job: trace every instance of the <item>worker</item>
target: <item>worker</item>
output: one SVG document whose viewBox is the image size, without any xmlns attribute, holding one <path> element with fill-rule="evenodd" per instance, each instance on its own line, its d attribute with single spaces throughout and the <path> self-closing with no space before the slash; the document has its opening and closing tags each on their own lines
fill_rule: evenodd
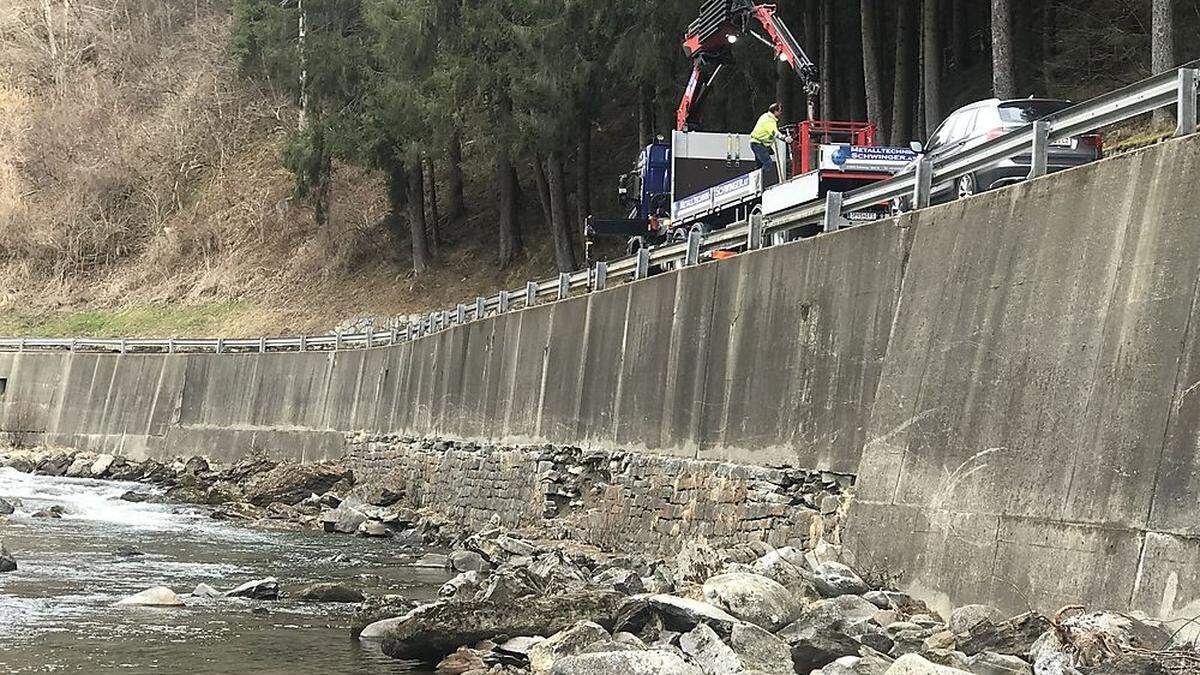
<svg viewBox="0 0 1200 675">
<path fill-rule="evenodd" d="M 760 116 L 751 133 L 751 148 L 757 161 L 765 176 L 774 176 L 773 149 L 776 138 L 785 138 L 778 133 L 778 124 L 779 118 L 782 114 L 782 106 L 777 102 L 771 104 L 766 112 Z"/>
</svg>

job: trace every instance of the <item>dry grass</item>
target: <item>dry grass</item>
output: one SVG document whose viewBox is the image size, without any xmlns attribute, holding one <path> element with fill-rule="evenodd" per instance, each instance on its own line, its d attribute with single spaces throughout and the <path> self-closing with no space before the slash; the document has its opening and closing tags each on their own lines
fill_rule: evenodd
<svg viewBox="0 0 1200 675">
<path fill-rule="evenodd" d="M 474 233 L 491 231 L 490 220 L 480 215 L 445 234 L 460 245 L 448 248 L 437 272 L 414 280 L 405 254 L 407 243 L 395 240 L 381 224 L 386 209 L 379 177 L 351 167 L 336 167 L 330 225 L 318 232 L 310 212 L 292 199 L 292 179 L 278 161 L 282 142 L 295 121 L 291 103 L 269 87 L 239 78 L 226 52 L 231 19 L 225 0 L 51 0 L 47 15 L 44 0 L 9 0 L 0 7 L 0 332 L 53 334 L 75 330 L 124 335 L 175 333 L 243 335 L 324 330 L 346 316 L 399 314 L 457 302 L 483 291 L 548 273 L 544 245 L 536 245 L 526 263 L 506 272 L 496 270 L 489 240 Z M 468 184 L 478 194 L 488 186 Z M 490 203 L 481 193 L 475 203 Z"/>
</svg>

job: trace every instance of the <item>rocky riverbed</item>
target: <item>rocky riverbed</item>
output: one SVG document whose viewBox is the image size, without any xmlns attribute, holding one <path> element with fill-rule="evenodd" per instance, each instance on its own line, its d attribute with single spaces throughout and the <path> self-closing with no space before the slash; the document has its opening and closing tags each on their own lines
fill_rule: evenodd
<svg viewBox="0 0 1200 675">
<path fill-rule="evenodd" d="M 0 458 L 0 469 L 106 486 L 113 503 L 187 519 L 194 530 L 217 527 L 221 537 L 237 541 L 236 533 L 283 537 L 314 537 L 326 551 L 363 546 L 376 557 L 405 560 L 404 569 L 428 571 L 425 583 L 400 588 L 361 583 L 379 571 L 331 574 L 323 556 L 299 560 L 294 549 L 269 548 L 240 574 L 172 575 L 129 568 L 120 598 L 108 593 L 106 606 L 184 612 L 212 606 L 274 613 L 279 602 L 322 609 L 309 614 L 343 622 L 337 648 L 386 655 L 438 673 L 592 675 L 774 673 L 885 675 L 1171 673 L 1200 672 L 1200 653 L 1178 640 L 1174 626 L 1093 608 L 1068 607 L 1050 616 L 1031 611 L 1011 617 L 987 606 L 971 605 L 943 613 L 892 587 L 889 579 L 858 575 L 839 546 L 815 535 L 800 546 L 775 547 L 755 541 L 721 549 L 693 540 L 669 557 L 623 552 L 618 542 L 604 550 L 562 537 L 562 530 L 513 529 L 494 522 L 473 529 L 449 520 L 434 507 L 412 508 L 400 492 L 357 484 L 353 472 L 336 462 L 300 465 L 256 457 L 218 468 L 199 458 L 138 462 L 105 455 L 43 450 L 14 452 Z M 5 494 L 0 480 L 0 518 L 10 518 L 0 529 L 0 598 L 11 592 L 5 578 L 21 574 L 30 539 L 12 525 L 77 519 L 78 505 Z M 325 664 L 323 672 L 374 672 L 379 663 Z M 142 553 L 136 542 L 104 552 L 128 564 Z M 292 624 L 266 618 L 256 630 L 289 632 Z"/>
</svg>

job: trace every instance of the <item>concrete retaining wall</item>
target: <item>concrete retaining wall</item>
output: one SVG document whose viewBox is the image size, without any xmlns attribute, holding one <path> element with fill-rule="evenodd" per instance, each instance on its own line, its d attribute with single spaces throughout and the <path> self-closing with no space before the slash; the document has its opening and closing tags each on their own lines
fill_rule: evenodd
<svg viewBox="0 0 1200 675">
<path fill-rule="evenodd" d="M 235 456 L 252 447 L 304 460 L 344 454 L 344 431 L 474 439 L 482 442 L 571 444 L 758 465 L 776 464 L 858 473 L 860 485 L 845 533 L 864 566 L 904 570 L 906 584 L 939 589 L 959 602 L 990 601 L 1015 609 L 1028 601 L 1048 609 L 1079 600 L 1164 614 L 1185 613 L 1200 602 L 1200 524 L 1193 516 L 1199 494 L 1200 345 L 1194 329 L 1200 271 L 1200 141 L 1193 137 L 918 214 L 771 249 L 460 327 L 403 346 L 337 353 L 145 356 L 0 354 L 0 376 L 9 382 L 0 406 L 0 429 L 64 444 L 141 454 Z"/>
</svg>

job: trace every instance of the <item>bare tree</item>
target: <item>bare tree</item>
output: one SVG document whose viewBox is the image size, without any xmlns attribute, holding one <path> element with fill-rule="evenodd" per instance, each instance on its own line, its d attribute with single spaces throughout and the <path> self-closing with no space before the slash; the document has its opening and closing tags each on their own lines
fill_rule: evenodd
<svg viewBox="0 0 1200 675">
<path fill-rule="evenodd" d="M 922 28 L 923 42 L 923 74 L 925 134 L 930 135 L 942 119 L 942 41 L 939 27 L 940 9 L 938 0 L 923 0 Z"/>
<path fill-rule="evenodd" d="M 860 5 L 861 28 L 863 47 L 863 63 L 867 116 L 868 121 L 876 123 L 880 139 L 889 138 L 888 127 L 888 120 L 885 115 L 881 55 L 879 40 L 879 25 L 877 9 L 877 0 L 861 0 Z"/>
<path fill-rule="evenodd" d="M 991 0 L 992 71 L 994 95 L 999 98 L 1013 98 L 1016 94 L 1016 89 L 1013 47 L 1012 21 L 1010 0 Z"/>
</svg>

